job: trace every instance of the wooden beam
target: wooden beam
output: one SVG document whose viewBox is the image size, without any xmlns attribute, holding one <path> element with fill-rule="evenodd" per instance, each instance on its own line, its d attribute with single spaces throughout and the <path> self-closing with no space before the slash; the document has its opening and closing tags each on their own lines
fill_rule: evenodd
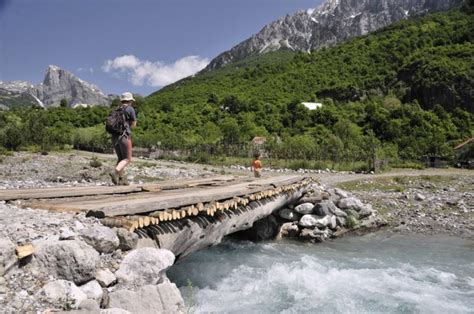
<svg viewBox="0 0 474 314">
<path fill-rule="evenodd" d="M 213 185 L 221 184 L 227 182 L 235 181 L 235 176 L 218 176 L 216 177 L 177 181 L 165 181 L 159 184 L 134 185 L 126 186 L 98 186 L 76 187 L 62 187 L 31 189 L 18 189 L 0 190 L 0 200 L 8 201 L 20 199 L 26 200 L 31 199 L 40 199 L 61 198 L 100 195 L 127 194 L 142 192 L 158 192 L 164 190 L 168 190 L 181 189 L 200 186 Z"/>
<path fill-rule="evenodd" d="M 18 258 L 18 259 L 22 259 L 35 253 L 35 250 L 32 244 L 27 244 L 29 245 L 17 246 L 16 249 L 16 254 Z"/>
</svg>

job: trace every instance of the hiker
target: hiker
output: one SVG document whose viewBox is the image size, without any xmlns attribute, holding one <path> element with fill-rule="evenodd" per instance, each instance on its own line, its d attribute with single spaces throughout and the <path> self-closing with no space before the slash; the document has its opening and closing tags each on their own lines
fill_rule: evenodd
<svg viewBox="0 0 474 314">
<path fill-rule="evenodd" d="M 253 161 L 252 160 L 251 170 L 254 174 L 254 176 L 258 178 L 261 177 L 262 163 L 260 160 L 261 156 L 259 153 L 257 153 L 253 156 L 255 157 Z"/>
<path fill-rule="evenodd" d="M 123 105 L 115 110 L 122 114 L 123 114 L 122 124 L 121 129 L 124 130 L 120 133 L 116 133 L 112 132 L 112 141 L 118 160 L 115 169 L 110 174 L 112 181 L 115 185 L 129 185 L 129 183 L 124 176 L 124 170 L 126 166 L 130 164 L 132 156 L 132 139 L 131 141 L 132 128 L 136 127 L 137 122 L 135 109 L 133 107 L 135 100 L 131 92 L 125 92 L 120 96 L 120 100 Z"/>
</svg>

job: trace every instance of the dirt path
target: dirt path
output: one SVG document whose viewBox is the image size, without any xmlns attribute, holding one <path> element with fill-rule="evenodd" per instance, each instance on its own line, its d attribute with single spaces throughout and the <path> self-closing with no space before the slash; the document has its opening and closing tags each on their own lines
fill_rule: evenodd
<svg viewBox="0 0 474 314">
<path fill-rule="evenodd" d="M 391 177 L 404 176 L 411 176 L 415 177 L 420 176 L 469 176 L 474 177 L 474 171 L 472 170 L 451 168 L 444 169 L 430 168 L 422 170 L 406 169 L 399 169 L 393 170 L 389 172 L 378 174 L 359 174 L 337 173 L 326 173 L 317 175 L 317 178 L 324 184 L 329 186 L 333 186 L 337 184 L 346 182 L 362 180 L 367 179 L 374 179 Z"/>
</svg>

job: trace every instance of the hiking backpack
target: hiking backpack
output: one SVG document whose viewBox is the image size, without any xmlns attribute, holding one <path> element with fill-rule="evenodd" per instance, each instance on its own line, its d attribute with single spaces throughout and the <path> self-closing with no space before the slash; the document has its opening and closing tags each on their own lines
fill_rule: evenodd
<svg viewBox="0 0 474 314">
<path fill-rule="evenodd" d="M 111 112 L 109 116 L 107 117 L 105 125 L 105 128 L 108 133 L 116 135 L 120 135 L 123 134 L 126 129 L 126 112 L 125 110 L 126 106 L 120 106 Z"/>
</svg>

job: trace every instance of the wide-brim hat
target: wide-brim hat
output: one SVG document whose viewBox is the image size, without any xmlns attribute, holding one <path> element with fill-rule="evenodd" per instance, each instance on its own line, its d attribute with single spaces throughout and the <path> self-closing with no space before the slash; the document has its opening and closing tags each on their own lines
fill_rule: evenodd
<svg viewBox="0 0 474 314">
<path fill-rule="evenodd" d="M 128 92 L 123 93 L 120 97 L 120 101 L 123 102 L 130 101 L 135 102 L 135 100 L 132 93 Z"/>
</svg>

